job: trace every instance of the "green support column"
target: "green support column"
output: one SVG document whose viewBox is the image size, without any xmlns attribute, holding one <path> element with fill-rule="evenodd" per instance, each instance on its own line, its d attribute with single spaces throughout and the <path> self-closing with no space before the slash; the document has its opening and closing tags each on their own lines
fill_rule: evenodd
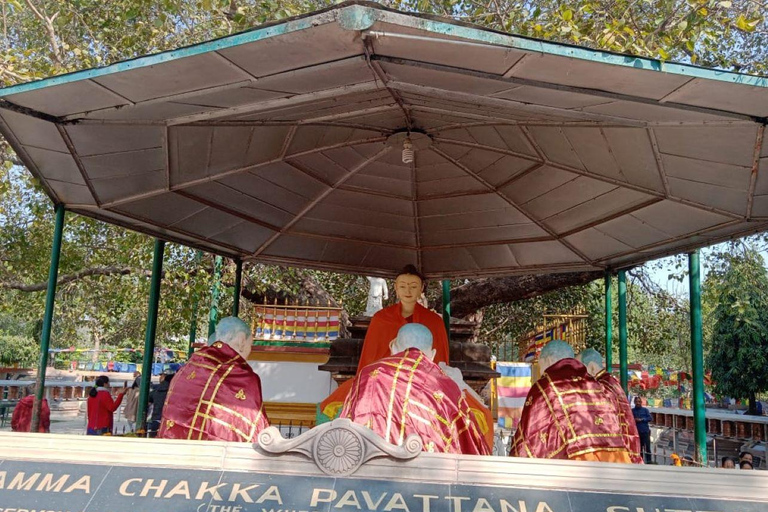
<svg viewBox="0 0 768 512">
<path fill-rule="evenodd" d="M 188 358 L 192 356 L 194 349 L 193 345 L 196 340 L 197 322 L 197 318 L 199 306 L 199 297 L 196 291 L 193 297 L 193 305 L 192 316 L 190 322 L 189 342 L 188 353 Z M 202 259 L 202 251 L 197 250 L 194 258 L 195 267 L 198 267 Z"/>
<path fill-rule="evenodd" d="M 606 371 L 611 374 L 613 367 L 612 358 L 612 276 L 610 271 L 606 271 L 605 276 L 605 359 Z"/>
<path fill-rule="evenodd" d="M 222 256 L 216 256 L 214 262 L 214 272 L 211 296 L 211 305 L 209 315 L 208 336 L 210 336 L 215 330 L 218 319 L 218 308 L 220 283 L 222 274 L 223 260 Z"/>
<path fill-rule="evenodd" d="M 65 215 L 65 208 L 59 204 L 55 209 L 55 221 L 53 242 L 51 252 L 44 317 L 41 338 L 41 343 L 35 396 L 30 427 L 30 432 L 38 432 L 40 414 L 45 387 L 46 370 L 48 362 L 49 349 L 53 318 L 62 238 Z"/>
<path fill-rule="evenodd" d="M 450 303 L 451 300 L 450 295 L 450 280 L 442 280 L 442 294 L 443 314 L 443 318 L 446 331 L 449 342 L 450 342 L 450 310 L 451 312 Z"/>
<path fill-rule="evenodd" d="M 234 288 L 233 297 L 233 311 L 232 315 L 238 318 L 239 314 L 240 298 L 242 278 L 242 270 L 243 264 L 241 260 L 237 258 L 236 263 L 236 271 Z"/>
<path fill-rule="evenodd" d="M 693 402 L 695 452 L 698 462 L 702 465 L 707 466 L 707 446 L 704 389 L 703 347 L 702 336 L 702 327 L 699 250 L 688 254 L 689 262 L 690 317 L 691 327 L 691 342 L 693 389 Z"/>
<path fill-rule="evenodd" d="M 146 428 L 146 416 L 152 371 L 152 365 L 154 353 L 157 322 L 157 316 L 160 297 L 160 290 L 165 242 L 158 239 L 155 241 L 148 307 L 148 313 L 146 326 L 142 372 L 136 420 L 137 429 Z"/>
<path fill-rule="evenodd" d="M 626 394 L 628 391 L 628 387 L 627 336 L 627 323 L 626 300 L 626 272 L 623 270 L 618 272 L 619 290 L 619 339 L 620 345 L 619 349 L 620 367 L 620 378 L 621 386 Z"/>
</svg>

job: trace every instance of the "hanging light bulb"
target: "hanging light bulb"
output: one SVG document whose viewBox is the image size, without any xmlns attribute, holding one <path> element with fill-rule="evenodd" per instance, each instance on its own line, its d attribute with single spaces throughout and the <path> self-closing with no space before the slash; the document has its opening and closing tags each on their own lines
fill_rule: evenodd
<svg viewBox="0 0 768 512">
<path fill-rule="evenodd" d="M 410 137 L 406 137 L 403 143 L 402 159 L 403 163 L 408 164 L 412 163 L 414 160 L 414 152 L 412 143 Z"/>
</svg>

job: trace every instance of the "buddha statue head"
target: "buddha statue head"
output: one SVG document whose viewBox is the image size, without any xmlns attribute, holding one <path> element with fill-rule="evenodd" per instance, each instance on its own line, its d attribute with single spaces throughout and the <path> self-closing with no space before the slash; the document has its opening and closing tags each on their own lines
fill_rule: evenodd
<svg viewBox="0 0 768 512">
<path fill-rule="evenodd" d="M 407 308 L 412 309 L 423 293 L 425 282 L 424 277 L 414 265 L 408 265 L 400 271 L 395 280 L 395 291 L 399 302 Z"/>
</svg>

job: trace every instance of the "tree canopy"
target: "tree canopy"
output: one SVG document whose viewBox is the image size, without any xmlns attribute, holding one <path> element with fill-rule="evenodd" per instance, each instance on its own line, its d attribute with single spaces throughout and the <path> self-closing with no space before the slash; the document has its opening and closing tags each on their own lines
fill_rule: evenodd
<svg viewBox="0 0 768 512">
<path fill-rule="evenodd" d="M 755 394 L 768 390 L 768 276 L 762 256 L 755 249 L 739 244 L 735 251 L 724 256 L 721 265 L 710 272 L 707 283 L 713 290 L 718 302 L 713 313 L 712 343 L 707 362 L 718 393 L 739 399 L 750 398 L 750 413 L 755 414 Z"/>
</svg>

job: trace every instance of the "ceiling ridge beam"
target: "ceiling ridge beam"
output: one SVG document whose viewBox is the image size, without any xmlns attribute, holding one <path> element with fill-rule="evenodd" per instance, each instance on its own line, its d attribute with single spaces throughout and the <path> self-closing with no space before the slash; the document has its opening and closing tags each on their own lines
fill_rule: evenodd
<svg viewBox="0 0 768 512">
<path fill-rule="evenodd" d="M 407 196 L 403 196 L 383 191 L 348 185 L 343 185 L 336 188 L 339 190 L 356 193 L 368 194 L 396 200 L 409 201 L 412 199 Z"/>
<path fill-rule="evenodd" d="M 374 50 L 370 39 L 364 39 L 363 43 L 365 55 L 366 63 L 374 75 L 374 80 L 380 80 L 393 99 L 398 105 L 402 111 L 406 126 L 409 132 L 413 129 L 413 122 L 409 111 L 400 95 L 393 90 L 390 86 L 391 81 L 381 66 L 372 60 Z"/>
<path fill-rule="evenodd" d="M 568 242 L 562 239 L 551 229 L 542 222 L 536 219 L 525 211 L 514 201 L 508 197 L 502 192 L 476 173 L 436 147 L 432 146 L 431 150 L 435 152 L 459 168 L 489 189 L 517 210 L 525 217 L 535 224 L 541 229 L 549 234 L 556 241 L 578 256 L 586 263 L 590 265 L 595 265 L 587 256 Z"/>
<path fill-rule="evenodd" d="M 394 248 L 412 251 L 416 251 L 416 247 L 397 243 L 380 241 L 381 240 L 364 240 L 359 238 L 351 239 L 346 237 L 330 235 L 324 235 L 301 231 L 291 231 L 291 235 L 299 236 L 316 239 L 332 241 L 348 243 L 351 241 L 358 243 L 380 247 L 385 247 Z"/>
<path fill-rule="evenodd" d="M 628 126 L 645 126 L 646 122 L 604 114 L 558 108 L 487 96 L 475 95 L 458 91 L 397 81 L 391 81 L 389 85 L 399 91 L 422 95 L 428 99 L 438 99 L 463 103 L 468 107 L 475 105 L 479 105 L 491 108 L 498 108 L 515 111 L 520 115 L 525 116 L 546 115 L 556 118 L 568 118 L 578 120 L 609 121 Z"/>
<path fill-rule="evenodd" d="M 102 203 L 97 194 L 94 187 L 87 174 L 83 163 L 65 127 L 60 124 L 55 124 L 58 131 L 69 151 L 80 173 L 82 178 L 97 206 L 101 207 Z"/>
<path fill-rule="evenodd" d="M 671 196 L 668 177 L 665 171 L 665 167 L 663 161 L 656 136 L 655 131 L 650 127 L 645 129 L 650 142 L 655 160 L 658 173 L 663 185 L 664 191 L 664 196 L 668 198 Z"/>
<path fill-rule="evenodd" d="M 760 164 L 760 160 L 764 141 L 764 136 L 766 125 L 764 124 L 758 127 L 753 155 L 753 160 L 750 178 L 750 183 L 748 191 L 748 200 L 746 212 L 746 219 L 749 220 L 752 218 L 752 212 L 754 201 L 754 197 Z"/>
<path fill-rule="evenodd" d="M 262 253 L 281 235 L 285 233 L 312 210 L 324 199 L 330 194 L 364 168 L 391 150 L 391 147 L 386 146 L 372 156 L 353 168 L 348 173 L 326 190 L 320 194 L 295 215 L 293 219 L 284 226 L 276 233 L 261 245 L 252 255 L 253 259 L 257 257 Z"/>
<path fill-rule="evenodd" d="M 724 117 L 749 120 L 756 122 L 763 122 L 763 119 L 753 116 L 715 109 L 671 102 L 666 102 L 623 93 L 616 93 L 583 87 L 559 84 L 537 80 L 514 77 L 505 77 L 497 74 L 438 64 L 424 62 L 410 59 L 398 58 L 374 55 L 372 59 L 388 63 L 459 74 L 478 78 L 482 78 L 509 84 L 526 85 L 541 88 L 550 89 L 630 102 L 670 108 L 680 110 L 709 114 Z"/>
<path fill-rule="evenodd" d="M 547 242 L 555 241 L 551 237 L 547 236 L 548 237 L 534 237 L 515 239 L 496 240 L 480 242 L 470 242 L 454 244 L 445 244 L 427 245 L 422 247 L 422 251 L 434 251 L 447 249 L 480 247 L 504 245 L 524 244 L 528 243 Z"/>
<path fill-rule="evenodd" d="M 416 161 L 419 157 L 418 151 L 414 151 L 414 160 L 410 163 L 411 185 L 411 195 L 412 211 L 414 227 L 414 232 L 416 240 L 416 247 L 417 267 L 420 271 L 423 267 L 422 254 L 422 244 L 421 240 L 420 219 L 418 192 L 418 185 L 416 177 Z"/>
<path fill-rule="evenodd" d="M 178 191 L 174 191 L 173 193 L 194 201 L 215 210 L 223 212 L 251 223 L 268 229 L 275 232 L 279 231 L 279 227 L 246 214 L 242 212 L 191 193 L 184 190 L 180 190 Z M 252 198 L 258 201 L 264 202 L 256 198 Z"/>
<path fill-rule="evenodd" d="M 388 128 L 377 126 L 358 123 L 347 123 L 347 122 L 291 120 L 224 120 L 220 121 L 201 121 L 182 126 L 222 127 L 265 127 L 286 126 L 307 127 L 318 126 L 325 127 L 329 126 L 364 130 L 386 134 L 390 134 L 394 131 Z"/>
<path fill-rule="evenodd" d="M 363 82 L 358 84 L 347 85 L 331 89 L 302 94 L 289 94 L 285 97 L 262 101 L 255 101 L 232 107 L 224 107 L 213 112 L 193 114 L 177 117 L 168 121 L 170 126 L 189 124 L 199 121 L 231 117 L 240 114 L 266 113 L 272 110 L 291 107 L 327 99 L 335 99 L 341 96 L 371 91 L 380 89 L 375 82 Z"/>
<path fill-rule="evenodd" d="M 655 197 L 638 204 L 604 217 L 598 220 L 587 223 L 571 229 L 562 233 L 561 237 L 568 237 L 588 229 L 597 227 L 604 223 L 609 222 L 625 215 L 631 214 L 658 203 L 666 199 L 659 197 Z"/>
</svg>

